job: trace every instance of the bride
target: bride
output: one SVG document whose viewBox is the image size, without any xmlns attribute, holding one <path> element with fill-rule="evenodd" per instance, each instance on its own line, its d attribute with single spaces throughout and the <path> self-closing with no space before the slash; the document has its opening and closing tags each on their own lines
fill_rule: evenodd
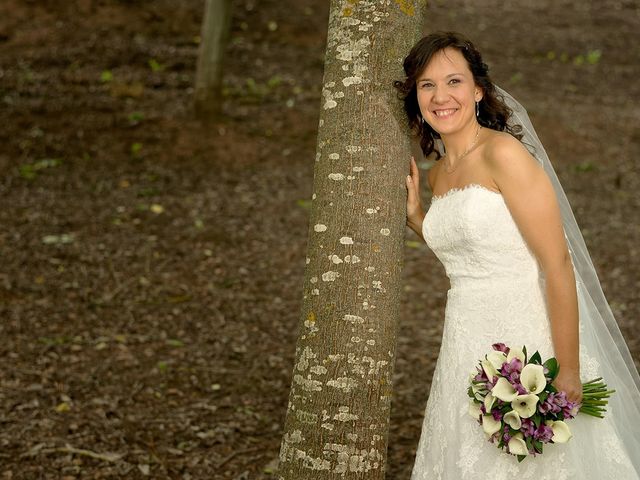
<svg viewBox="0 0 640 480">
<path fill-rule="evenodd" d="M 433 195 L 426 215 L 419 197 L 419 172 L 413 157 L 407 181 L 407 225 L 423 238 L 443 264 L 451 283 L 447 296 L 442 343 L 434 372 L 411 480 L 472 479 L 593 479 L 640 480 L 640 379 L 628 349 L 603 294 L 581 234 L 558 179 L 523 107 L 490 80 L 487 67 L 473 43 L 457 32 L 437 32 L 420 39 L 403 62 L 406 79 L 396 82 L 412 129 L 417 133 L 424 156 L 434 153 L 438 161 L 429 171 L 427 180 Z M 477 420 L 469 415 L 467 389 L 475 364 L 497 343 L 539 352 L 543 359 L 555 356 L 561 368 L 553 386 L 566 392 L 569 401 L 582 401 L 582 383 L 600 376 L 614 390 L 604 420 L 582 414 L 567 422 L 573 435 L 567 444 L 547 444 L 542 455 L 529 455 L 521 462 L 489 442 Z"/>
</svg>

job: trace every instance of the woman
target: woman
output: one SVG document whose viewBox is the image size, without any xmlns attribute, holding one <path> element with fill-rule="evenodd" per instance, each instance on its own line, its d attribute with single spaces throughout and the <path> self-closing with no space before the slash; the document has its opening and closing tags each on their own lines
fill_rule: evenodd
<svg viewBox="0 0 640 480">
<path fill-rule="evenodd" d="M 394 83 L 402 95 L 410 124 L 417 133 L 425 157 L 435 151 L 437 161 L 427 175 L 433 195 L 426 215 L 419 199 L 419 172 L 413 157 L 407 182 L 407 225 L 425 240 L 444 265 L 452 286 L 448 292 L 442 343 L 427 404 L 412 479 L 506 479 L 518 475 L 517 479 L 640 479 L 640 452 L 635 432 L 640 426 L 638 375 L 612 315 L 607 324 L 599 310 L 611 311 L 593 286 L 584 287 L 582 279 L 597 278 L 586 252 L 572 252 L 567 243 L 567 229 L 578 250 L 584 246 L 566 199 L 540 144 L 534 157 L 524 144 L 520 126 L 512 122 L 514 111 L 502 101 L 509 95 L 493 84 L 479 52 L 468 39 L 454 32 L 438 32 L 420 39 L 403 62 L 407 79 Z M 498 342 L 539 351 L 543 359 L 555 356 L 561 367 L 553 386 L 566 392 L 569 400 L 579 403 L 582 399 L 582 382 L 600 376 L 616 391 L 604 420 L 580 414 L 568 423 L 574 436 L 567 444 L 548 444 L 543 455 L 520 462 L 512 455 L 508 455 L 487 440 L 481 427 L 468 413 L 467 382 L 477 362 Z M 526 134 L 529 141 L 539 142 L 534 132 Z M 524 112 L 527 133 L 533 131 Z"/>
</svg>

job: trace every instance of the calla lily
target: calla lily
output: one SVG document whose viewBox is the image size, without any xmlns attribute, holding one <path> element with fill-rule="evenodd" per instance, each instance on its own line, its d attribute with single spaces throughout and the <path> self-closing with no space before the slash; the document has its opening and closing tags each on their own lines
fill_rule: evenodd
<svg viewBox="0 0 640 480">
<path fill-rule="evenodd" d="M 529 364 L 524 367 L 520 375 L 520 382 L 529 393 L 537 394 L 543 391 L 546 385 L 546 379 L 544 373 L 544 369 L 543 365 Z"/>
<path fill-rule="evenodd" d="M 512 409 L 522 418 L 528 418 L 534 415 L 536 411 L 536 406 L 539 399 L 537 395 L 533 394 L 526 394 L 524 395 L 518 395 L 512 400 L 511 405 Z"/>
<path fill-rule="evenodd" d="M 468 414 L 477 420 L 482 414 L 479 404 L 475 402 L 471 399 L 469 403 Z"/>
<path fill-rule="evenodd" d="M 485 397 L 484 400 L 484 404 L 486 412 L 490 412 L 496 400 L 496 399 L 495 395 L 494 397 L 490 391 Z"/>
<path fill-rule="evenodd" d="M 526 443 L 523 439 L 523 434 L 520 432 L 518 432 L 509 440 L 508 445 L 510 453 L 517 455 L 528 455 L 529 453 L 527 448 Z"/>
<path fill-rule="evenodd" d="M 563 421 L 555 421 L 549 420 L 544 423 L 552 428 L 553 432 L 553 436 L 551 440 L 555 443 L 566 443 L 573 436 L 567 424 Z"/>
<path fill-rule="evenodd" d="M 492 415 L 483 415 L 482 419 L 482 423 L 483 429 L 488 436 L 490 436 L 499 431 L 501 427 L 501 420 L 495 420 Z"/>
<path fill-rule="evenodd" d="M 510 362 L 513 358 L 517 358 L 520 359 L 523 364 L 525 363 L 525 357 L 524 353 L 522 349 L 514 348 L 510 348 L 509 354 L 507 356 L 507 362 Z"/>
<path fill-rule="evenodd" d="M 514 388 L 509 382 L 508 380 L 503 377 L 500 377 L 494 387 L 492 388 L 491 393 L 496 397 L 503 401 L 508 402 L 512 401 L 518 396 L 518 392 Z"/>
<path fill-rule="evenodd" d="M 485 356 L 489 362 L 493 365 L 495 369 L 500 369 L 507 360 L 507 356 L 504 352 L 493 350 Z"/>
<path fill-rule="evenodd" d="M 503 419 L 511 428 L 515 430 L 519 430 L 521 428 L 522 424 L 521 419 L 517 412 L 513 410 L 504 415 Z"/>
<path fill-rule="evenodd" d="M 490 380 L 495 376 L 499 375 L 497 370 L 493 364 L 490 361 L 486 360 L 482 360 L 481 363 L 483 369 L 485 373 L 489 379 Z"/>
</svg>

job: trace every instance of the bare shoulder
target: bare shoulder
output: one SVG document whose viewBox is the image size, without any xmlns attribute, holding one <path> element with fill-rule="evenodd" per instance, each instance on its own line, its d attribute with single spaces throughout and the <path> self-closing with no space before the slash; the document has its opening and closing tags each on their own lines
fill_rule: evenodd
<svg viewBox="0 0 640 480">
<path fill-rule="evenodd" d="M 484 150 L 484 161 L 490 172 L 499 174 L 520 172 L 525 173 L 540 169 L 541 167 L 536 159 L 532 156 L 524 145 L 516 138 L 506 132 L 492 131 L 486 142 Z"/>
</svg>

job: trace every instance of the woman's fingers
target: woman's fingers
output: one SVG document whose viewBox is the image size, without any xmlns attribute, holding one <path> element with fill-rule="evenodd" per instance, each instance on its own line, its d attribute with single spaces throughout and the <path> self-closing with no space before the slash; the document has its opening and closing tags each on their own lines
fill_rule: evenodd
<svg viewBox="0 0 640 480">
<path fill-rule="evenodd" d="M 415 185 L 416 189 L 419 189 L 419 170 L 415 161 L 414 157 L 412 155 L 410 165 L 410 170 L 413 181 Z"/>
</svg>

